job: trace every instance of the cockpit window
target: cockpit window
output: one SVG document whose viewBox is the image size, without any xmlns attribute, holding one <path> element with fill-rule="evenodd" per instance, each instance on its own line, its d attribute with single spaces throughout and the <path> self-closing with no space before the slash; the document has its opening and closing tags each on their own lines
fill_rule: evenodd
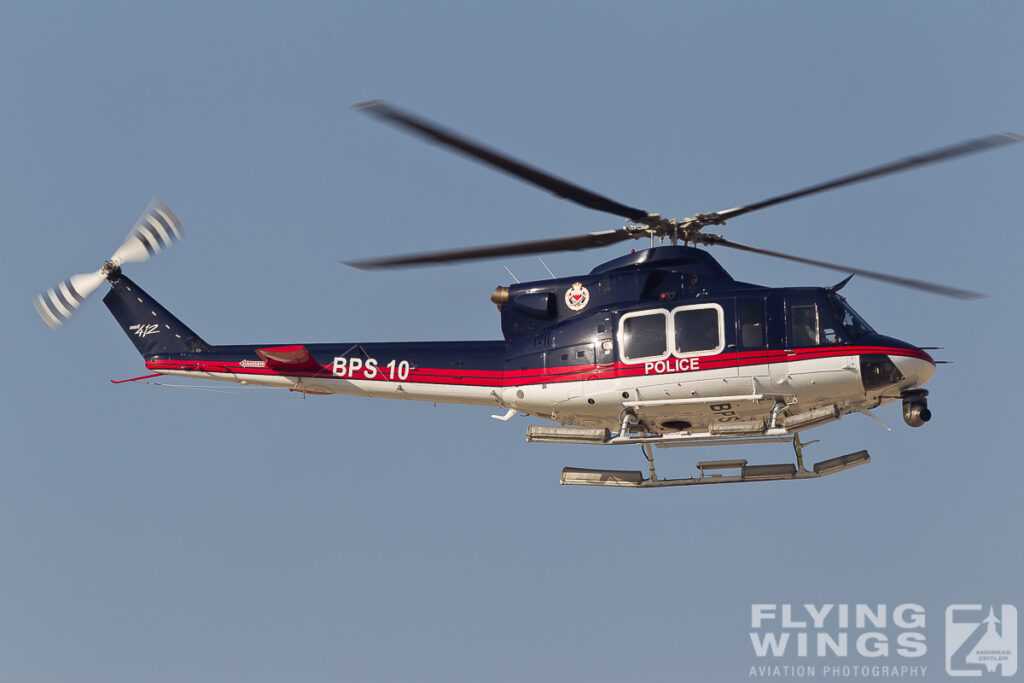
<svg viewBox="0 0 1024 683">
<path fill-rule="evenodd" d="M 849 337 L 850 341 L 854 341 L 874 331 L 850 306 L 843 297 L 834 293 L 830 293 L 827 297 L 830 305 L 836 317 L 840 322 Z"/>
</svg>

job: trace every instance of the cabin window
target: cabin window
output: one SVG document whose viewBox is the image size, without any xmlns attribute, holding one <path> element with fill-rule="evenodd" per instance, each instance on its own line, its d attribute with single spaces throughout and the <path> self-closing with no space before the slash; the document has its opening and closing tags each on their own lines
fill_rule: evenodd
<svg viewBox="0 0 1024 683">
<path fill-rule="evenodd" d="M 818 345 L 819 340 L 818 314 L 816 304 L 808 304 L 792 305 L 790 310 L 791 314 L 790 327 L 790 344 L 792 348 Z"/>
<path fill-rule="evenodd" d="M 671 355 L 680 357 L 717 354 L 723 350 L 725 337 L 723 324 L 724 316 L 722 307 L 717 304 L 702 304 L 677 308 L 672 311 L 656 310 L 625 314 L 622 318 L 619 329 L 619 341 L 623 361 L 629 363 L 663 360 Z"/>
<path fill-rule="evenodd" d="M 764 314 L 762 301 L 752 304 L 744 304 L 739 307 L 739 313 L 741 344 L 742 349 L 763 349 L 765 344 L 765 337 Z"/>
<path fill-rule="evenodd" d="M 673 311 L 674 341 L 674 353 L 681 356 L 718 353 L 723 347 L 722 309 L 718 305 L 709 304 L 678 308 Z"/>
<path fill-rule="evenodd" d="M 668 337 L 667 312 L 662 310 L 623 314 L 620 326 L 620 344 L 623 360 L 627 362 L 639 362 L 655 359 L 659 360 L 665 358 L 669 355 Z"/>
</svg>

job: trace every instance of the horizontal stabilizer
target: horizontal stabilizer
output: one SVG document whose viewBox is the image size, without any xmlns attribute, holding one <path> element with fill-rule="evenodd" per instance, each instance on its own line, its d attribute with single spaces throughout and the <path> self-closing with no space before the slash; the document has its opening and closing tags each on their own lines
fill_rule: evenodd
<svg viewBox="0 0 1024 683">
<path fill-rule="evenodd" d="M 310 352 L 302 345 L 290 345 L 284 346 L 260 348 L 255 351 L 256 355 L 266 363 L 266 367 L 273 370 L 320 370 L 323 366 L 315 360 Z"/>
</svg>

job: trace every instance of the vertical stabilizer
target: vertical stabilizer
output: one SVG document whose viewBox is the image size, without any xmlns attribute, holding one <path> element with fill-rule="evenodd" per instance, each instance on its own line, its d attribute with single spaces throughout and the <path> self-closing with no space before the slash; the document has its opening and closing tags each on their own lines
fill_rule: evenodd
<svg viewBox="0 0 1024 683">
<path fill-rule="evenodd" d="M 143 357 L 147 358 L 160 355 L 202 352 L 210 348 L 199 336 L 157 302 L 135 283 L 123 274 L 117 273 L 110 276 L 111 291 L 102 300 Z"/>
</svg>

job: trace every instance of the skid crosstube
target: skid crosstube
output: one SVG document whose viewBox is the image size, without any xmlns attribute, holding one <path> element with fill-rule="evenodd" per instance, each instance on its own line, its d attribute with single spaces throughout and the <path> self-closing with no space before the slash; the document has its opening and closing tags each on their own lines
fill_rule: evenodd
<svg viewBox="0 0 1024 683">
<path fill-rule="evenodd" d="M 795 464 L 748 465 L 746 460 L 729 460 L 703 461 L 696 464 L 701 474 L 696 477 L 677 479 L 644 478 L 642 471 L 610 470 L 599 470 L 565 467 L 561 475 L 561 484 L 566 485 L 607 486 L 643 488 L 785 480 L 812 479 L 847 470 L 870 462 L 870 456 L 865 449 L 857 452 L 833 458 L 816 463 L 811 470 L 798 469 Z M 728 475 L 717 473 L 708 474 L 708 470 L 739 470 L 739 474 Z"/>
</svg>

